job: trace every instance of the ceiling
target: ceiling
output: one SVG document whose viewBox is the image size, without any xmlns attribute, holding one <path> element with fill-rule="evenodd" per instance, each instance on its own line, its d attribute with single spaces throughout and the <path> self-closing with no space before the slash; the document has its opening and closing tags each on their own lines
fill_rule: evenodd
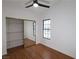
<svg viewBox="0 0 79 59">
<path fill-rule="evenodd" d="M 36 7 L 25 8 L 26 4 L 24 4 L 30 1 L 33 1 L 31 0 L 2 0 L 3 2 L 3 6 L 8 9 L 14 9 L 27 11 L 27 10 L 37 15 L 38 15 L 42 14 L 50 9 L 50 8 L 39 7 L 35 8 Z M 52 8 L 54 3 L 58 1 L 59 0 L 38 0 L 38 2 L 48 5 L 52 6 L 50 7 Z"/>
<path fill-rule="evenodd" d="M 4 0 L 7 1 L 31 1 L 29 0 Z M 55 1 L 53 0 L 42 0 L 45 1 Z M 38 0 L 38 1 L 39 1 L 40 0 Z"/>
</svg>

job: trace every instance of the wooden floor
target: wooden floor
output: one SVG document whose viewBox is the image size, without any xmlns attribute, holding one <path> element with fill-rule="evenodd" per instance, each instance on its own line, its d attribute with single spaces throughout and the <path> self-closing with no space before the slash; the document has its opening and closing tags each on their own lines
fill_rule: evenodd
<svg viewBox="0 0 79 59">
<path fill-rule="evenodd" d="M 8 50 L 8 55 L 4 56 L 3 55 L 3 59 L 74 59 L 70 57 L 61 53 L 47 47 L 41 44 L 37 44 L 37 45 L 32 46 L 28 48 L 21 47 L 13 48 Z"/>
<path fill-rule="evenodd" d="M 24 41 L 24 47 L 29 47 L 33 45 L 35 45 L 36 42 L 28 38 L 25 38 Z"/>
</svg>

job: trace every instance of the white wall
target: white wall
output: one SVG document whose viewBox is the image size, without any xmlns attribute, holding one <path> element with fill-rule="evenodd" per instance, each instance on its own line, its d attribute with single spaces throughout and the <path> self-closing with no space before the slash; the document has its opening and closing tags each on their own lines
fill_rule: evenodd
<svg viewBox="0 0 79 59">
<path fill-rule="evenodd" d="M 6 46 L 7 48 L 6 41 L 6 21 L 4 16 L 2 16 L 2 55 L 5 55 L 7 53 L 6 48 L 7 50 Z M 4 26 L 3 27 L 3 25 L 4 25 Z"/>
<path fill-rule="evenodd" d="M 76 44 L 76 29 L 75 31 L 76 25 L 75 27 L 76 22 L 75 7 L 76 9 L 75 4 L 75 0 L 63 0 L 61 1 L 53 6 L 54 7 L 50 8 L 50 10 L 43 15 L 45 16 L 43 16 L 39 19 L 40 21 L 39 25 L 38 23 L 39 29 L 38 27 L 39 30 L 37 31 L 40 31 L 38 36 L 40 37 L 37 41 L 37 42 L 41 42 L 43 44 L 48 46 L 61 52 L 75 58 L 76 56 L 75 57 L 76 53 L 76 46 L 75 48 Z M 42 20 L 45 19 L 51 19 L 51 40 L 45 39 L 44 39 L 42 35 L 42 31 L 41 31 L 43 27 L 42 27 L 41 23 L 42 25 Z"/>
</svg>

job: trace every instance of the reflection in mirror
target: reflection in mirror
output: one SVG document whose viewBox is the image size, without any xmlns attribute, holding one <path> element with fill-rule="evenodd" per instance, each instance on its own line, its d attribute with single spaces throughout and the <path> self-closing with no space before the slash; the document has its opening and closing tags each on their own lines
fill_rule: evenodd
<svg viewBox="0 0 79 59">
<path fill-rule="evenodd" d="M 33 45 L 35 45 L 36 37 L 35 39 L 36 35 L 35 32 L 36 34 L 36 22 L 31 20 L 32 21 L 28 20 L 24 20 L 24 47 L 29 47 Z"/>
</svg>

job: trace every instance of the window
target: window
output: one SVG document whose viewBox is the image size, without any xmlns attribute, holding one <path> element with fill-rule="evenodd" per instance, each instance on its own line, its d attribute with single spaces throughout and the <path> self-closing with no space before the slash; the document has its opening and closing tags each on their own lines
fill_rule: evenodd
<svg viewBox="0 0 79 59">
<path fill-rule="evenodd" d="M 43 20 L 43 37 L 49 39 L 50 39 L 50 19 L 45 19 L 47 20 Z"/>
</svg>

